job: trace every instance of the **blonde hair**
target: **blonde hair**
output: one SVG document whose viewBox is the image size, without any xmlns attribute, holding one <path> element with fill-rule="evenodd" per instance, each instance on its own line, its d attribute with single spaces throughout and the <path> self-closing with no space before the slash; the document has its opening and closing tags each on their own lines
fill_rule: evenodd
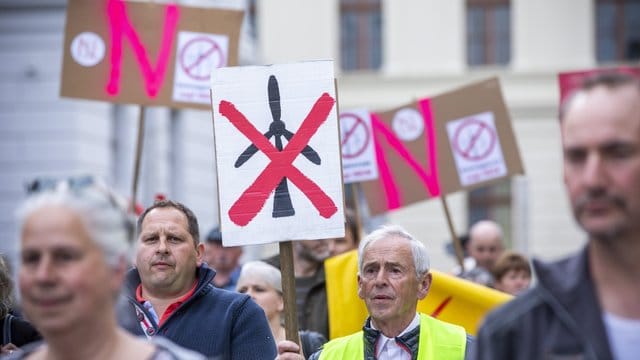
<svg viewBox="0 0 640 360">
<path fill-rule="evenodd" d="M 4 318 L 8 314 L 12 307 L 13 303 L 12 293 L 13 291 L 13 284 L 9 270 L 9 269 L 3 257 L 0 255 L 0 318 Z"/>
</svg>

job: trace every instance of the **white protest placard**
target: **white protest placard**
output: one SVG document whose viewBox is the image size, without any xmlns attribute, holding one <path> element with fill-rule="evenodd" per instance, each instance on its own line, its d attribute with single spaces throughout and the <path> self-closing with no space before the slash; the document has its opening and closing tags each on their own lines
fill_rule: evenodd
<svg viewBox="0 0 640 360">
<path fill-rule="evenodd" d="M 337 104 L 332 61 L 314 61 L 300 63 L 264 66 L 233 67 L 214 69 L 211 78 L 212 103 L 221 229 L 224 246 L 259 244 L 282 241 L 344 237 L 344 217 Z"/>
<path fill-rule="evenodd" d="M 180 31 L 178 35 L 178 42 L 176 56 L 173 90 L 173 101 L 192 103 L 207 104 L 210 102 L 210 77 L 212 69 L 227 66 L 229 38 L 225 35 L 210 34 L 185 31 Z"/>
<path fill-rule="evenodd" d="M 493 112 L 484 112 L 448 122 L 447 130 L 461 185 L 466 186 L 501 177 L 507 175 L 507 170 L 494 120 Z"/>
<path fill-rule="evenodd" d="M 345 184 L 376 179 L 378 176 L 378 172 L 375 155 L 374 141 L 369 110 L 364 109 L 356 109 L 352 110 L 341 111 L 340 116 L 340 123 L 342 154 L 343 180 Z"/>
</svg>

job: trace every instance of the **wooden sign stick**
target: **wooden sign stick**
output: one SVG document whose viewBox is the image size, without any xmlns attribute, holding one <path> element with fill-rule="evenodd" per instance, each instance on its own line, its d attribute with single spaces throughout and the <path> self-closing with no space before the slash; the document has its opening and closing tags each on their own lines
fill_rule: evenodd
<svg viewBox="0 0 640 360">
<path fill-rule="evenodd" d="M 356 229 L 358 232 L 358 234 L 352 234 L 352 236 L 356 237 L 361 240 L 363 234 L 362 227 L 362 222 L 360 214 L 359 196 L 361 184 L 358 182 L 350 184 L 352 185 L 352 193 L 351 191 L 352 198 L 354 215 L 356 223 Z"/>
<path fill-rule="evenodd" d="M 440 198 L 445 214 L 448 226 L 452 239 L 454 247 L 456 257 L 459 265 L 461 269 L 461 273 L 464 273 L 465 269 L 464 268 L 464 254 L 463 250 L 462 245 L 459 238 L 456 234 L 453 224 L 448 206 L 445 195 L 441 194 Z"/>
<path fill-rule="evenodd" d="M 292 241 L 279 242 L 279 256 L 281 269 L 284 306 L 285 324 L 285 329 L 286 339 L 294 342 L 300 345 L 296 307 L 295 276 L 293 266 L 293 254 Z"/>
<path fill-rule="evenodd" d="M 145 107 L 140 105 L 139 110 L 138 125 L 138 129 L 135 154 L 133 171 L 132 190 L 131 200 L 130 207 L 130 213 L 135 214 L 136 203 L 138 183 L 139 178 L 141 157 L 143 145 L 145 122 Z"/>
</svg>

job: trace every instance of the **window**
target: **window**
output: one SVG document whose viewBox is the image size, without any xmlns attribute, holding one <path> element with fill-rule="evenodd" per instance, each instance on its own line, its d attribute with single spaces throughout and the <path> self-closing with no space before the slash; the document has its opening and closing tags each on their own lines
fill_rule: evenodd
<svg viewBox="0 0 640 360">
<path fill-rule="evenodd" d="M 380 0 L 341 0 L 340 4 L 341 48 L 341 66 L 344 71 L 356 70 L 379 69 L 381 65 L 382 52 L 381 47 L 381 4 Z"/>
<path fill-rule="evenodd" d="M 469 227 L 478 221 L 487 219 L 495 221 L 501 225 L 503 230 L 505 245 L 507 248 L 511 248 L 511 184 L 508 180 L 496 184 L 480 188 L 470 191 L 468 194 Z"/>
<path fill-rule="evenodd" d="M 511 50 L 510 27 L 510 4 L 509 0 L 467 0 L 467 52 L 468 64 L 472 66 L 493 64 L 504 65 L 508 64 L 510 60 Z"/>
<path fill-rule="evenodd" d="M 596 0 L 596 18 L 597 58 L 598 62 L 606 62 L 623 61 L 640 60 L 640 0 Z"/>
</svg>

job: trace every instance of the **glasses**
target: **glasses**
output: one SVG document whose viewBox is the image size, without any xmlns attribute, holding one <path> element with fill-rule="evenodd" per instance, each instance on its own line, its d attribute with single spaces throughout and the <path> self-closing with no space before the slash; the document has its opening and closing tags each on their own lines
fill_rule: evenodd
<svg viewBox="0 0 640 360">
<path fill-rule="evenodd" d="M 83 191 L 91 189 L 105 197 L 112 208 L 116 209 L 122 215 L 124 225 L 127 231 L 129 242 L 133 241 L 134 228 L 135 228 L 133 220 L 129 217 L 127 213 L 117 200 L 114 194 L 95 177 L 91 175 L 82 175 L 78 176 L 64 178 L 42 177 L 37 178 L 27 183 L 25 187 L 28 195 L 34 195 L 49 191 L 53 192 L 67 189 L 75 195 L 81 197 Z"/>
<path fill-rule="evenodd" d="M 81 176 L 60 179 L 56 178 L 44 177 L 37 178 L 26 184 L 26 190 L 28 194 L 34 194 L 45 191 L 50 191 L 55 190 L 65 184 L 71 190 L 80 190 L 96 184 L 96 181 L 94 177 L 89 175 L 85 175 Z"/>
</svg>

